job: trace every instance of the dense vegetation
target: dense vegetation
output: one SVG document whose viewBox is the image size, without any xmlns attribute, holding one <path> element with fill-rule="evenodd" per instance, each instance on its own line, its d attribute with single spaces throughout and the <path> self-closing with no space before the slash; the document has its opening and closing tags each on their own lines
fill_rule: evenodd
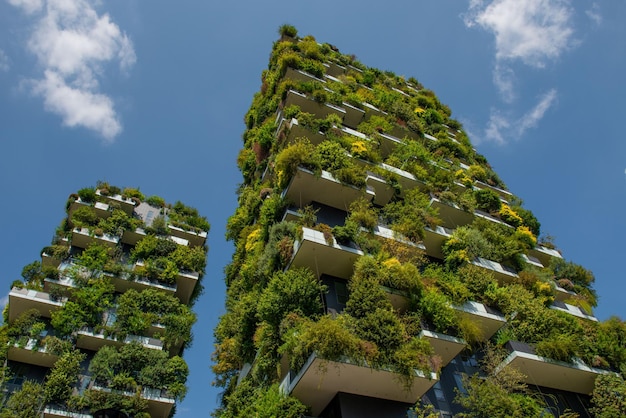
<svg viewBox="0 0 626 418">
<path fill-rule="evenodd" d="M 52 244 L 42 249 L 42 259 L 25 266 L 22 272 L 23 279 L 12 282 L 13 292 L 36 291 L 39 298 L 54 308 L 20 310 L 19 300 L 9 303 L 4 312 L 4 325 L 0 330 L 4 382 L 27 379 L 19 388 L 9 387 L 10 395 L 6 397 L 0 417 L 37 417 L 45 407 L 71 412 L 91 412 L 105 408 L 115 408 L 137 417 L 150 417 L 147 394 L 180 400 L 186 393 L 187 365 L 178 353 L 192 341 L 191 328 L 196 318 L 190 306 L 201 290 L 200 282 L 204 272 L 207 249 L 203 242 L 210 225 L 196 210 L 179 203 L 168 205 L 159 196 L 145 197 L 137 188 L 122 189 L 100 182 L 95 188 L 85 188 L 70 196 L 66 206 L 67 216 L 58 228 Z M 20 350 L 27 350 L 45 360 L 44 364 L 32 363 L 44 367 L 44 377 L 33 374 L 21 376 L 19 363 L 11 362 Z M 192 285 L 181 286 L 181 276 L 190 278 Z M 90 345 L 93 339 L 101 341 L 99 346 Z M 148 211 L 152 218 L 146 221 Z"/>
<path fill-rule="evenodd" d="M 246 128 L 238 163 L 244 179 L 238 191 L 238 208 L 228 221 L 226 237 L 236 244 L 232 262 L 226 269 L 227 309 L 215 330 L 214 383 L 224 389 L 221 408 L 214 413 L 219 417 L 268 416 L 297 416 L 307 408 L 294 398 L 279 396 L 276 385 L 289 368 L 297 372 L 312 353 L 330 362 L 347 357 L 354 363 L 396 371 L 409 385 L 415 370 L 437 373 L 443 364 L 421 332 L 425 328 L 464 339 L 469 354 L 490 352 L 491 366 L 483 368 L 484 376 L 466 378 L 467 391 L 456 399 L 473 416 L 537 416 L 543 412 L 542 400 L 526 391 L 522 376 L 497 373 L 494 364 L 508 340 L 529 343 L 542 357 L 566 362 L 579 361 L 617 373 L 626 369 L 626 325 L 616 317 L 601 324 L 552 308 L 557 299 L 589 315 L 596 304 L 592 272 L 554 255 L 543 267 L 529 255 L 538 248 L 554 249 L 551 240 L 540 238 L 541 226 L 536 218 L 504 185 L 482 155 L 478 154 L 447 106 L 416 80 L 368 67 L 309 36 L 298 38 L 296 29 L 285 24 L 274 47 L 260 87 L 245 118 Z M 294 256 L 302 242 L 305 230 L 321 232 L 327 245 L 344 246 L 361 251 L 348 282 L 348 300 L 342 312 L 328 312 L 322 302 L 328 290 L 316 271 L 294 265 Z M 288 198 L 296 178 L 331 179 L 361 193 L 344 208 L 344 222 L 332 226 L 321 221 L 320 205 Z M 501 311 L 508 323 L 490 340 L 457 308 L 470 300 Z M 424 247 L 426 235 L 443 226 L 446 234 L 439 250 Z M 463 210 L 471 221 L 453 225 L 441 214 L 443 210 Z M 406 309 L 393 308 L 386 289 L 401 291 L 408 301 Z M 484 259 L 510 273 L 506 282 L 484 267 Z M 624 383 L 620 376 L 617 382 L 603 382 L 600 389 Z M 606 388 L 593 401 L 601 409 Z M 393 230 L 393 237 L 379 233 L 382 227 Z M 359 109 L 354 118 L 345 109 Z M 367 194 L 375 183 L 376 197 Z M 391 196 L 383 199 L 382 189 Z"/>
</svg>

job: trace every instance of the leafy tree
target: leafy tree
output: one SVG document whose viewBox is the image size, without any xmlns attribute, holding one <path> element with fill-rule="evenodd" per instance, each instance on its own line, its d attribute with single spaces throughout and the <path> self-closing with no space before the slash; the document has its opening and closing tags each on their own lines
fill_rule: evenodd
<svg viewBox="0 0 626 418">
<path fill-rule="evenodd" d="M 47 377 L 44 386 L 44 395 L 46 403 L 62 403 L 68 400 L 72 393 L 72 389 L 77 380 L 81 368 L 80 364 L 87 356 L 76 350 L 62 354 L 55 364 Z"/>
<path fill-rule="evenodd" d="M 44 404 L 44 389 L 41 384 L 28 380 L 23 383 L 21 388 L 13 393 L 9 398 L 5 406 L 0 412 L 0 418 L 39 418 Z"/>
</svg>

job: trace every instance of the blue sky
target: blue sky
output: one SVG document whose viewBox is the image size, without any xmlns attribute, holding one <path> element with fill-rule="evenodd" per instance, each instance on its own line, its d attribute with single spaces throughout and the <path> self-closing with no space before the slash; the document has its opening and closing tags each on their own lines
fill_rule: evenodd
<svg viewBox="0 0 626 418">
<path fill-rule="evenodd" d="M 211 221 L 209 265 L 204 281 L 205 291 L 195 307 L 200 319 L 194 328 L 195 342 L 185 355 L 191 369 L 189 394 L 177 410 L 180 417 L 206 416 L 216 407 L 219 390 L 211 387 L 210 358 L 213 326 L 224 311 L 223 267 L 229 262 L 233 246 L 224 240 L 225 222 L 236 206 L 235 190 L 241 180 L 235 162 L 244 128 L 243 117 L 249 106 L 281 23 L 295 24 L 301 35 L 313 34 L 318 41 L 332 43 L 364 64 L 415 78 L 434 91 L 464 125 L 479 152 L 485 155 L 512 192 L 521 197 L 542 223 L 542 232 L 552 235 L 565 257 L 594 271 L 600 304 L 595 314 L 603 320 L 614 314 L 626 318 L 626 282 L 618 261 L 625 257 L 626 153 L 623 125 L 626 114 L 626 1 L 525 0 L 408 2 L 394 1 L 239 2 L 106 0 L 0 0 L 0 196 L 1 259 L 0 289 L 7 290 L 24 265 L 36 259 L 64 215 L 64 204 L 68 194 L 102 179 L 120 186 L 139 186 L 146 195 L 157 194 L 172 202 L 180 200 L 199 209 Z"/>
</svg>

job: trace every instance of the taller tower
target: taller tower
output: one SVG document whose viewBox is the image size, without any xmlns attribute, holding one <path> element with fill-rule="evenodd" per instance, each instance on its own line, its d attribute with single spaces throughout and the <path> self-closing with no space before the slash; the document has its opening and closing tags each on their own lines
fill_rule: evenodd
<svg viewBox="0 0 626 418">
<path fill-rule="evenodd" d="M 479 416 L 538 416 L 547 412 L 558 416 L 569 410 L 587 416 L 591 408 L 590 397 L 598 376 L 613 378 L 626 359 L 626 327 L 617 319 L 600 324 L 590 310 L 596 303 L 591 272 L 564 259 L 549 240 L 538 241 L 540 223 L 505 186 L 483 156 L 478 154 L 447 106 L 416 80 L 368 67 L 309 36 L 299 39 L 294 27 L 284 26 L 262 77 L 262 84 L 245 118 L 244 146 L 237 160 L 245 180 L 239 190 L 239 207 L 229 220 L 227 237 L 235 242 L 235 254 L 226 271 L 227 310 L 216 329 L 215 369 L 218 384 L 225 389 L 219 416 L 358 417 L 450 416 L 462 411 Z"/>
<path fill-rule="evenodd" d="M 145 197 L 137 188 L 122 189 L 103 182 L 96 187 L 83 188 L 69 197 L 66 206 L 67 216 L 57 229 L 52 245 L 42 248 L 41 259 L 25 267 L 23 271 L 24 280 L 13 281 L 0 335 L 2 349 L 4 394 L 1 415 L 15 417 L 67 417 L 86 418 L 101 410 L 117 411 L 133 417 L 167 418 L 175 409 L 175 402 L 185 396 L 188 367 L 180 355 L 191 339 L 191 327 L 196 320 L 191 306 L 199 292 L 206 262 L 206 239 L 210 224 L 195 209 L 178 202 L 172 205 L 157 196 Z"/>
</svg>

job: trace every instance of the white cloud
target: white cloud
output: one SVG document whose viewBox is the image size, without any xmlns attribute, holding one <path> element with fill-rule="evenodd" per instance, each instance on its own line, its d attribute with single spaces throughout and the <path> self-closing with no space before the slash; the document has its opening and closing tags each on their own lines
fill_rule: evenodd
<svg viewBox="0 0 626 418">
<path fill-rule="evenodd" d="M 10 62 L 9 58 L 5 52 L 1 49 L 0 50 L 0 71 L 5 72 L 9 70 L 10 68 Z"/>
<path fill-rule="evenodd" d="M 527 112 L 521 118 L 516 118 L 497 109 L 492 109 L 489 120 L 485 128 L 484 135 L 484 141 L 491 141 L 500 144 L 505 144 L 511 140 L 518 140 L 525 134 L 527 130 L 536 127 L 545 114 L 554 104 L 557 98 L 557 93 L 555 89 L 551 89 L 540 97 L 536 105 Z M 475 137 L 480 139 L 476 143 L 482 142 L 479 137 Z"/>
<path fill-rule="evenodd" d="M 8 301 L 8 296 L 4 296 L 0 298 L 0 311 L 3 312 L 6 305 L 7 305 Z M 0 318 L 0 324 L 2 320 Z"/>
<path fill-rule="evenodd" d="M 601 24 L 603 19 L 601 14 L 600 11 L 600 7 L 599 3 L 595 2 L 594 2 L 591 7 L 591 8 L 585 11 L 585 13 L 596 25 L 600 25 Z"/>
<path fill-rule="evenodd" d="M 44 69 L 42 79 L 31 80 L 32 92 L 43 98 L 46 109 L 62 117 L 64 126 L 81 126 L 95 131 L 110 141 L 121 132 L 122 128 L 111 98 L 100 91 L 99 80 L 103 75 L 106 64 L 117 63 L 122 71 L 128 71 L 136 61 L 134 49 L 131 41 L 110 18 L 108 14 L 99 15 L 91 1 L 87 0 L 8 0 L 12 4 L 33 17 L 35 23 L 27 45 L 29 51 L 35 55 Z"/>
<path fill-rule="evenodd" d="M 515 99 L 514 86 L 515 75 L 510 64 L 519 61 L 531 67 L 542 68 L 549 61 L 556 59 L 574 44 L 573 11 L 569 0 L 494 0 L 490 1 L 478 0 L 470 0 L 468 11 L 464 16 L 464 21 L 467 27 L 480 27 L 494 35 L 496 52 L 493 80 L 504 101 L 511 102 Z"/>
</svg>

